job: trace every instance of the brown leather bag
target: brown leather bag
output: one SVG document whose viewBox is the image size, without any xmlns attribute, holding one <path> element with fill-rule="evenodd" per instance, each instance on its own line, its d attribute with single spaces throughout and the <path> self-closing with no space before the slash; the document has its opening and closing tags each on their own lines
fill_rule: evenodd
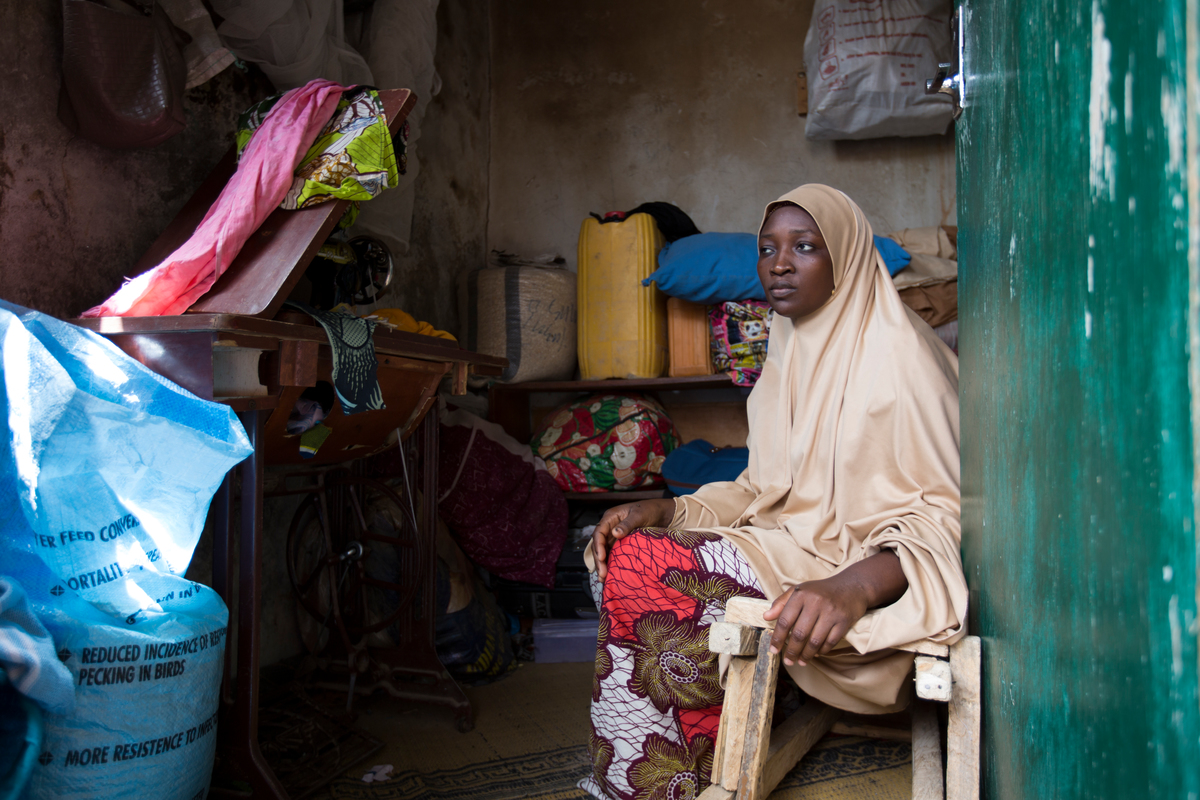
<svg viewBox="0 0 1200 800">
<path fill-rule="evenodd" d="M 167 14 L 157 3 L 149 15 L 117 10 L 91 0 L 63 0 L 64 35 L 63 82 L 58 111 L 60 119 L 77 135 L 108 147 L 122 149 L 155 146 L 182 130 L 186 122 L 181 104 L 187 72 Z"/>
</svg>

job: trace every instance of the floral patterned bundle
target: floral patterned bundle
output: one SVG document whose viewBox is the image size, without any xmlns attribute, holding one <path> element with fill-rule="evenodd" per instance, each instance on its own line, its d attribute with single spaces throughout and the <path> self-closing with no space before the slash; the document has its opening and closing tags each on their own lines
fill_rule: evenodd
<svg viewBox="0 0 1200 800">
<path fill-rule="evenodd" d="M 766 359 L 768 339 L 773 312 L 766 301 L 744 300 L 737 302 L 727 302 L 710 307 L 709 313 L 712 332 L 712 348 L 714 367 L 719 371 L 727 371 L 735 384 L 743 386 L 753 386 L 761 374 L 762 366 Z"/>
<path fill-rule="evenodd" d="M 603 393 L 567 404 L 549 414 L 530 442 L 534 452 L 545 461 L 549 472 L 564 491 L 581 492 L 623 491 L 664 486 L 660 468 L 666 457 L 679 443 L 679 437 L 671 421 L 659 403 L 644 396 Z"/>
<path fill-rule="evenodd" d="M 281 204 L 282 208 L 294 210 L 337 199 L 347 199 L 357 202 L 371 199 L 398 183 L 398 175 L 406 172 L 405 147 L 407 128 L 394 141 L 389 129 L 383 104 L 376 90 L 366 87 L 353 87 L 344 92 L 330 120 L 322 130 L 296 169 L 293 185 Z M 239 115 L 236 143 L 239 160 L 246 146 L 282 95 L 265 99 Z"/>
</svg>

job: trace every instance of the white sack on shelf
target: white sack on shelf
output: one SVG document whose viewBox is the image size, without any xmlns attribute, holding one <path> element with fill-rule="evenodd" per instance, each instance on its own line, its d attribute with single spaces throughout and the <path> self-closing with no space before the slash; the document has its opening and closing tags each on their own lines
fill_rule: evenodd
<svg viewBox="0 0 1200 800">
<path fill-rule="evenodd" d="M 571 379 L 576 365 L 577 321 L 576 274 L 564 268 L 527 265 L 477 270 L 463 275 L 459 282 L 460 318 L 465 326 L 459 342 L 466 348 L 480 353 L 508 358 L 510 362 L 500 379 L 506 382 Z"/>
</svg>

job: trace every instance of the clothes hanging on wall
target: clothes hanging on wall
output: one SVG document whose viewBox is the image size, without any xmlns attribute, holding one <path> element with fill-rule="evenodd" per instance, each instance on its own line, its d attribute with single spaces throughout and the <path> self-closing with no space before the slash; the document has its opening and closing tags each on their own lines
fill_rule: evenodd
<svg viewBox="0 0 1200 800">
<path fill-rule="evenodd" d="M 181 48 L 187 71 L 186 88 L 189 89 L 204 83 L 235 62 L 235 56 L 221 42 L 208 11 L 200 0 L 158 0 L 158 4 L 162 7 L 175 27 L 186 33 L 191 40 Z"/>
<path fill-rule="evenodd" d="M 297 88 L 317 78 L 349 85 L 360 84 L 376 85 L 372 72 L 361 55 L 346 43 L 341 0 L 211 0 L 214 10 L 223 20 L 217 31 L 225 45 L 243 60 L 256 63 L 279 91 Z"/>
<path fill-rule="evenodd" d="M 374 85 L 385 88 L 409 88 L 416 94 L 417 102 L 407 118 L 409 160 L 407 174 L 401 177 L 397 190 L 388 193 L 362 209 L 354 227 L 354 234 L 366 234 L 381 239 L 396 257 L 408 253 L 415 196 L 415 183 L 421 170 L 417 144 L 421 136 L 423 117 L 429 101 L 441 91 L 441 80 L 434 63 L 437 35 L 436 13 L 439 0 L 376 0 L 371 10 L 370 23 L 361 49 L 374 77 Z"/>
</svg>

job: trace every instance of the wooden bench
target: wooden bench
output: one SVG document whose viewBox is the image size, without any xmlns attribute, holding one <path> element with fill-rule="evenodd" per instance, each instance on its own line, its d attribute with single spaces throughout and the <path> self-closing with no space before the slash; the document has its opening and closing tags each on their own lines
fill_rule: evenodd
<svg viewBox="0 0 1200 800">
<path fill-rule="evenodd" d="M 775 624 L 761 619 L 771 602 L 738 596 L 727 603 L 725 620 L 710 626 L 710 650 L 734 656 L 727 677 L 726 693 L 714 755 L 712 783 L 699 800 L 760 800 L 767 797 L 794 766 L 837 722 L 842 712 L 808 697 L 806 704 L 772 731 L 770 727 L 781 655 L 769 653 L 770 637 L 762 632 L 772 630 Z M 916 698 L 912 708 L 913 796 L 916 800 L 977 800 L 979 796 L 980 714 L 980 638 L 970 635 L 950 647 L 925 640 L 898 648 L 915 653 Z M 932 702 L 948 703 L 947 756 L 944 777 L 936 709 Z M 869 736 L 873 732 L 867 727 L 858 731 Z"/>
</svg>

